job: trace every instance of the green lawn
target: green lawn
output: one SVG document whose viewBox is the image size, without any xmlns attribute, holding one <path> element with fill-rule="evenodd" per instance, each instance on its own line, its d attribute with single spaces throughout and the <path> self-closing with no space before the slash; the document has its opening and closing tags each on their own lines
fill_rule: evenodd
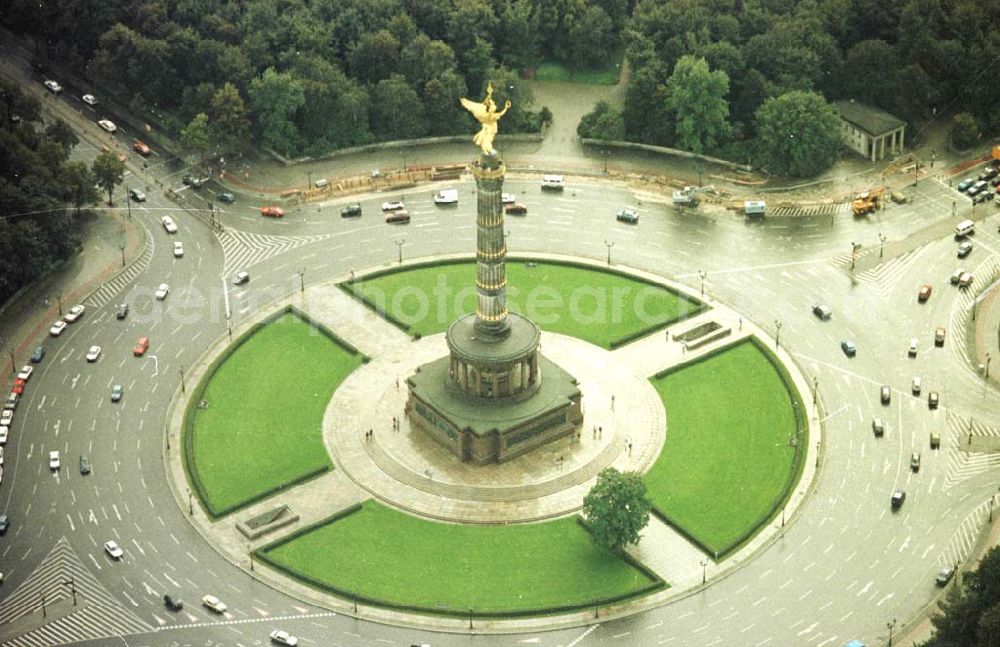
<svg viewBox="0 0 1000 647">
<path fill-rule="evenodd" d="M 608 66 L 597 69 L 573 69 L 556 62 L 543 62 L 536 67 L 534 79 L 538 81 L 557 81 L 583 83 L 594 85 L 615 85 L 619 80 L 622 55 L 610 56 Z"/>
<path fill-rule="evenodd" d="M 322 586 L 392 605 L 407 605 L 445 613 L 468 612 L 501 614 L 519 611 L 581 605 L 638 593 L 658 583 L 619 557 L 597 547 L 587 532 L 572 518 L 536 524 L 503 526 L 453 525 L 419 519 L 368 500 L 361 510 L 311 531 L 277 547 L 260 551 L 263 556 Z"/>
<path fill-rule="evenodd" d="M 227 512 L 280 485 L 293 482 L 331 465 L 322 441 L 321 422 L 331 395 L 340 383 L 362 360 L 294 315 L 287 315 L 263 328 L 244 343 L 217 369 L 202 397 L 209 407 L 195 411 L 193 428 L 193 464 L 204 489 L 201 493 L 210 509 L 217 514 Z"/>
<path fill-rule="evenodd" d="M 699 311 L 701 305 L 669 290 L 621 275 L 582 267 L 551 263 L 539 263 L 531 268 L 523 261 L 510 261 L 507 265 L 507 298 L 509 310 L 528 316 L 544 330 L 574 336 L 609 349 L 615 341 L 644 330 L 651 330 Z M 444 332 L 449 324 L 459 316 L 473 311 L 475 307 L 475 264 L 471 261 L 422 267 L 387 274 L 349 285 L 359 294 L 397 320 L 410 326 L 410 332 L 425 335 Z"/>
<path fill-rule="evenodd" d="M 651 502 L 669 518 L 711 550 L 723 554 L 738 544 L 748 531 L 763 522 L 793 475 L 793 449 L 787 441 L 797 430 L 791 400 L 776 369 L 753 343 L 745 342 L 718 355 L 652 381 L 665 404 L 667 416 L 667 438 L 658 461 L 645 478 Z"/>
</svg>

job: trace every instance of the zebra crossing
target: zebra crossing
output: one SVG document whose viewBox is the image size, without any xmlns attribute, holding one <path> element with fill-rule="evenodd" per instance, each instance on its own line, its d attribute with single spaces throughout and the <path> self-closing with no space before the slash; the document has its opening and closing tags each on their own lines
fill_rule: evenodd
<svg viewBox="0 0 1000 647">
<path fill-rule="evenodd" d="M 957 343 L 956 348 L 964 348 L 966 344 L 966 336 L 968 328 L 967 323 L 971 317 L 971 311 L 976 301 L 977 296 L 980 291 L 972 288 L 964 289 L 956 288 L 958 295 L 951 313 L 951 319 L 949 323 L 949 333 Z M 995 257 L 991 257 L 975 268 L 976 281 L 980 281 L 979 285 L 985 285 L 1000 273 L 1000 261 Z"/>
<path fill-rule="evenodd" d="M 912 250 L 862 272 L 857 275 L 857 280 L 869 286 L 879 293 L 887 296 L 893 293 L 898 282 L 910 269 L 917 259 L 918 250 Z M 842 256 L 841 264 L 849 266 L 851 258 L 849 254 Z M 875 253 L 873 248 L 869 253 Z"/>
<path fill-rule="evenodd" d="M 850 203 L 828 203 L 830 204 L 782 206 L 768 207 L 768 217 L 792 217 L 811 216 L 834 215 L 841 213 L 850 213 Z"/>
<path fill-rule="evenodd" d="M 939 563 L 943 566 L 952 566 L 962 563 L 968 556 L 976 544 L 983 527 L 988 518 L 991 501 L 987 500 L 975 508 L 962 522 L 956 530 L 953 536 L 939 557 Z"/>
<path fill-rule="evenodd" d="M 965 480 L 994 468 L 1000 466 L 1000 453 L 972 453 L 961 451 L 954 451 L 949 454 L 948 465 L 942 488 L 946 491 Z M 1000 437 L 1000 429 L 988 425 L 974 419 L 963 418 L 950 412 L 947 415 L 947 430 L 948 438 L 947 447 L 960 446 L 963 440 L 970 437 L 983 436 Z"/>
<path fill-rule="evenodd" d="M 299 247 L 316 242 L 330 239 L 334 234 L 290 236 L 279 236 L 254 233 L 226 228 L 216 234 L 224 253 L 224 275 L 228 276 L 239 270 L 243 270 L 255 264 Z"/>
<path fill-rule="evenodd" d="M 0 626 L 4 626 L 6 631 L 16 631 L 18 625 L 29 627 L 23 634 L 4 637 L 3 647 L 44 647 L 151 631 L 151 627 L 120 604 L 96 579 L 76 555 L 66 538 L 62 537 L 29 577 L 0 603 Z M 42 618 L 41 602 L 50 605 L 59 600 L 65 600 L 60 607 L 65 608 L 75 597 L 76 604 L 69 607 L 70 611 L 39 625 L 30 622 L 29 616 L 33 614 Z"/>
<path fill-rule="evenodd" d="M 103 306 L 120 294 L 131 284 L 134 279 L 148 267 L 152 259 L 155 245 L 153 237 L 149 236 L 144 250 L 138 258 L 84 299 L 85 304 L 97 309 Z"/>
</svg>

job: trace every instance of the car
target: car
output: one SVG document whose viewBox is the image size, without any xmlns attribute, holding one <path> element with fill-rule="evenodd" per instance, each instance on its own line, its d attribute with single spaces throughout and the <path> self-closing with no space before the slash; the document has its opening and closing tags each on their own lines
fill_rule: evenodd
<svg viewBox="0 0 1000 647">
<path fill-rule="evenodd" d="M 169 234 L 175 234 L 178 230 L 177 226 L 174 221 L 170 216 L 161 216 L 161 222 L 164 228 Z"/>
<path fill-rule="evenodd" d="M 939 397 L 937 392 L 933 391 L 928 393 L 928 405 L 930 409 L 937 409 L 939 405 Z"/>
<path fill-rule="evenodd" d="M 970 272 L 965 272 L 960 276 L 958 286 L 961 288 L 966 288 L 970 286 L 973 281 L 973 276 Z"/>
<path fill-rule="evenodd" d="M 911 383 L 911 391 L 913 395 L 920 395 L 922 388 L 922 381 L 920 376 L 913 376 Z"/>
<path fill-rule="evenodd" d="M 124 554 L 123 550 L 122 550 L 115 540 L 110 540 L 104 543 L 104 548 L 105 552 L 113 559 L 117 560 L 122 558 Z"/>
<path fill-rule="evenodd" d="M 109 133 L 115 133 L 118 127 L 111 121 L 107 119 L 102 119 L 97 121 L 98 125 L 103 129 Z"/>
<path fill-rule="evenodd" d="M 58 470 L 61 464 L 60 459 L 60 454 L 58 450 L 53 450 L 49 452 L 49 468 L 52 470 Z"/>
<path fill-rule="evenodd" d="M 977 195 L 981 192 L 985 190 L 987 186 L 987 182 L 982 180 L 978 180 L 973 184 L 966 190 L 966 194 L 971 197 L 973 197 Z"/>
<path fill-rule="evenodd" d="M 98 101 L 94 95 L 90 94 L 85 94 L 80 98 L 84 103 L 90 106 L 94 106 L 98 104 Z"/>
<path fill-rule="evenodd" d="M 885 431 L 885 423 L 883 419 L 877 417 L 872 419 L 872 427 L 873 433 L 876 437 L 880 437 L 884 435 Z"/>
<path fill-rule="evenodd" d="M 971 178 L 966 178 L 958 183 L 955 188 L 960 192 L 964 192 L 974 185 L 977 179 Z"/>
<path fill-rule="evenodd" d="M 165 606 L 168 610 L 177 611 L 183 609 L 184 604 L 178 593 L 166 593 L 163 597 Z"/>
<path fill-rule="evenodd" d="M 87 475 L 91 473 L 91 463 L 87 455 L 81 455 L 79 461 L 79 468 L 81 475 Z"/>
<path fill-rule="evenodd" d="M 298 638 L 283 630 L 275 630 L 270 633 L 270 640 L 274 643 L 287 646 L 288 647 L 294 647 L 298 645 Z"/>
<path fill-rule="evenodd" d="M 130 199 L 136 202 L 146 202 L 146 196 L 144 192 L 136 188 L 131 188 L 129 192 Z"/>
<path fill-rule="evenodd" d="M 631 224 L 638 224 L 639 220 L 639 213 L 633 208 L 629 207 L 618 211 L 616 214 L 616 220 Z"/>
<path fill-rule="evenodd" d="M 910 460 L 910 467 L 913 472 L 919 471 L 921 462 L 921 456 L 920 452 L 912 452 Z"/>
<path fill-rule="evenodd" d="M 944 327 L 936 327 L 935 329 L 934 342 L 936 346 L 944 346 L 946 331 Z"/>
<path fill-rule="evenodd" d="M 184 253 L 184 249 L 182 241 L 174 241 L 173 246 L 173 254 L 175 258 L 179 258 L 183 257 Z"/>
<path fill-rule="evenodd" d="M 354 203 L 347 205 L 341 209 L 341 217 L 360 217 L 362 214 L 362 209 L 360 203 Z"/>
<path fill-rule="evenodd" d="M 434 203 L 440 205 L 444 205 L 457 204 L 459 197 L 458 190 L 454 189 L 444 189 L 434 194 L 433 199 Z"/>
<path fill-rule="evenodd" d="M 222 192 L 218 194 L 218 198 L 220 202 L 229 203 L 233 203 L 237 200 L 234 194 L 229 192 Z"/>
<path fill-rule="evenodd" d="M 76 305 L 69 309 L 69 310 L 64 317 L 64 320 L 68 323 L 73 323 L 82 317 L 85 311 L 85 307 L 82 305 Z"/>
<path fill-rule="evenodd" d="M 385 223 L 410 223 L 410 213 L 405 209 L 397 209 L 399 210 L 390 211 L 385 213 Z"/>
<path fill-rule="evenodd" d="M 14 412 L 8 409 L 3 409 L 5 410 L 0 411 L 0 426 L 9 427 L 12 423 Z"/>
<path fill-rule="evenodd" d="M 205 183 L 205 179 L 195 176 L 191 175 L 185 175 L 182 179 L 183 184 L 189 186 L 196 189 L 201 187 Z"/>
<path fill-rule="evenodd" d="M 841 345 L 842 351 L 849 357 L 854 357 L 856 354 L 856 347 L 854 343 L 849 340 L 842 340 Z"/>
<path fill-rule="evenodd" d="M 150 343 L 149 338 L 144 336 L 139 338 L 133 348 L 133 355 L 137 357 L 142 356 L 148 351 Z"/>
<path fill-rule="evenodd" d="M 990 201 L 994 197 L 992 193 L 988 190 L 984 190 L 972 197 L 973 204 L 979 204 L 984 203 Z"/>
<path fill-rule="evenodd" d="M 18 378 L 14 382 L 11 392 L 20 396 L 23 394 L 26 387 L 26 380 Z"/>
<path fill-rule="evenodd" d="M 931 432 L 929 436 L 929 443 L 931 449 L 940 449 L 941 439 L 940 433 L 936 432 Z"/>
<path fill-rule="evenodd" d="M 25 381 L 26 382 L 30 379 L 33 373 L 34 369 L 31 365 L 24 365 L 18 373 L 16 379 Z"/>
<path fill-rule="evenodd" d="M 941 568 L 938 572 L 935 579 L 936 585 L 942 587 L 946 586 L 953 576 L 955 571 L 954 566 L 947 566 Z"/>
<path fill-rule="evenodd" d="M 20 394 L 12 390 L 5 399 L 3 408 L 6 410 L 15 410 L 19 399 L 20 398 Z"/>
<path fill-rule="evenodd" d="M 157 300 L 164 300 L 169 292 L 169 285 L 166 283 L 161 283 L 155 291 L 154 295 Z"/>
<path fill-rule="evenodd" d="M 49 331 L 50 335 L 54 337 L 59 337 L 68 325 L 64 320 L 60 320 L 55 322 L 54 322 Z"/>
<path fill-rule="evenodd" d="M 118 320 L 122 320 L 126 318 L 129 312 L 129 304 L 125 302 L 117 305 L 116 308 L 116 317 Z"/>
<path fill-rule="evenodd" d="M 202 604 L 214 612 L 219 614 L 223 613 L 227 610 L 228 606 L 216 597 L 217 596 L 210 595 L 205 595 L 202 599 Z"/>
<path fill-rule="evenodd" d="M 891 389 L 889 385 L 882 385 L 880 389 L 880 400 L 883 405 L 888 405 L 891 401 Z"/>
<path fill-rule="evenodd" d="M 542 190 L 555 190 L 562 191 L 565 187 L 565 178 L 561 175 L 544 175 L 542 179 Z"/>
<path fill-rule="evenodd" d="M 53 80 L 45 80 L 44 85 L 48 90 L 55 94 L 57 94 L 62 91 L 62 87 L 57 81 Z"/>
<path fill-rule="evenodd" d="M 894 509 L 898 509 L 902 506 L 905 501 L 906 497 L 906 492 L 900 489 L 896 489 L 891 496 L 891 507 Z"/>
<path fill-rule="evenodd" d="M 390 211 L 401 210 L 405 209 L 405 204 L 401 201 L 387 201 L 382 203 L 381 207 L 382 211 Z"/>
<path fill-rule="evenodd" d="M 911 338 L 908 350 L 908 357 L 916 357 L 918 352 L 918 338 Z"/>
<path fill-rule="evenodd" d="M 146 144 L 140 140 L 136 139 L 132 142 L 132 149 L 143 157 L 147 156 L 151 154 L 151 148 Z"/>
<path fill-rule="evenodd" d="M 978 177 L 979 180 L 986 181 L 994 179 L 998 176 L 998 171 L 995 167 L 991 166 L 987 166 L 983 170 Z"/>
<path fill-rule="evenodd" d="M 812 311 L 815 316 L 822 320 L 826 320 L 830 319 L 832 315 L 832 311 L 828 306 L 821 304 L 814 304 L 812 307 Z"/>
<path fill-rule="evenodd" d="M 964 268 L 957 268 L 950 278 L 950 284 L 957 285 L 960 279 L 961 275 L 965 273 Z"/>
<path fill-rule="evenodd" d="M 0 446 L 7 444 L 9 433 L 9 427 L 5 425 L 0 425 Z"/>
<path fill-rule="evenodd" d="M 120 162 L 125 162 L 128 156 L 122 151 L 118 151 L 114 154 Z M 106 145 L 101 145 L 101 151 L 110 153 L 116 150 Z"/>
<path fill-rule="evenodd" d="M 277 206 L 265 206 L 260 209 L 262 215 L 264 216 L 278 218 L 283 218 L 286 212 L 281 208 Z"/>
<path fill-rule="evenodd" d="M 964 258 L 968 256 L 971 252 L 973 248 L 972 242 L 967 240 L 960 243 L 957 250 L 957 258 Z"/>
<path fill-rule="evenodd" d="M 33 363 L 39 363 L 43 360 L 45 353 L 44 346 L 38 345 L 34 350 L 29 360 Z"/>
<path fill-rule="evenodd" d="M 112 386 L 111 393 L 111 402 L 119 402 L 123 397 L 123 388 L 121 384 L 116 384 Z"/>
<path fill-rule="evenodd" d="M 9 520 L 8 515 L 2 514 L 0 517 L 0 535 L 5 535 L 9 527 Z"/>
<path fill-rule="evenodd" d="M 501 203 L 505 205 L 512 204 L 516 202 L 516 195 L 509 193 L 502 193 L 501 198 Z"/>
<path fill-rule="evenodd" d="M 932 286 L 928 284 L 923 284 L 918 292 L 918 302 L 926 302 L 929 298 L 933 290 Z"/>
<path fill-rule="evenodd" d="M 527 207 L 522 203 L 513 203 L 505 205 L 505 213 L 509 215 L 525 215 L 527 212 Z"/>
<path fill-rule="evenodd" d="M 86 361 L 91 363 L 96 362 L 99 358 L 101 354 L 102 350 L 100 346 L 94 345 L 89 348 L 89 349 L 86 355 Z"/>
</svg>

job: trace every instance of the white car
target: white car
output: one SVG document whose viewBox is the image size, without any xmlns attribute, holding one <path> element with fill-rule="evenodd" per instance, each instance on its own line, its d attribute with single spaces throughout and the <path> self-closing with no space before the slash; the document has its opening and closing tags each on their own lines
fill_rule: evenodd
<svg viewBox="0 0 1000 647">
<path fill-rule="evenodd" d="M 250 278 L 249 272 L 245 271 L 239 271 L 235 276 L 233 281 L 235 285 L 241 285 L 248 282 Z"/>
<path fill-rule="evenodd" d="M 82 317 L 85 311 L 85 307 L 82 305 L 76 305 L 71 308 L 64 317 L 64 320 L 68 323 L 73 323 Z"/>
<path fill-rule="evenodd" d="M 110 540 L 104 543 L 104 548 L 105 552 L 113 559 L 119 559 L 124 555 L 123 550 L 119 546 L 114 540 Z"/>
<path fill-rule="evenodd" d="M 0 445 L 4 445 L 7 443 L 9 432 L 9 427 L 5 425 L 0 426 Z"/>
<path fill-rule="evenodd" d="M 404 202 L 399 201 L 387 201 L 382 203 L 381 208 L 384 211 L 392 211 L 401 210 L 405 208 Z"/>
<path fill-rule="evenodd" d="M 228 606 L 216 597 L 217 596 L 210 595 L 205 595 L 202 599 L 202 604 L 211 610 L 219 614 L 223 613 L 227 610 Z"/>
<path fill-rule="evenodd" d="M 96 362 L 100 356 L 102 350 L 100 346 L 95 345 L 91 346 L 86 356 L 87 362 Z"/>
<path fill-rule="evenodd" d="M 17 375 L 17 379 L 28 381 L 33 373 L 34 368 L 30 365 L 25 365 Z"/>
<path fill-rule="evenodd" d="M 501 200 L 503 204 L 512 204 L 516 202 L 516 195 L 509 193 L 502 193 Z"/>
<path fill-rule="evenodd" d="M 911 357 L 916 357 L 918 350 L 918 338 L 911 338 L 911 339 L 908 351 L 908 355 Z"/>
<path fill-rule="evenodd" d="M 105 130 L 109 133 L 115 133 L 118 127 L 111 121 L 106 119 L 102 119 L 97 122 L 100 127 Z"/>
<path fill-rule="evenodd" d="M 84 94 L 81 98 L 84 103 L 91 106 L 95 106 L 98 102 L 94 95 L 88 94 Z"/>
<path fill-rule="evenodd" d="M 169 292 L 169 285 L 165 283 L 161 283 L 156 291 L 154 295 L 157 300 L 164 300 Z"/>
<path fill-rule="evenodd" d="M 60 336 L 65 329 L 68 325 L 65 321 L 59 320 L 52 325 L 49 332 L 51 336 L 56 337 Z"/>
<path fill-rule="evenodd" d="M 47 80 L 43 82 L 47 89 L 54 93 L 58 93 L 62 91 L 62 86 L 57 82 L 53 80 Z"/>
<path fill-rule="evenodd" d="M 0 446 L 0 465 L 1 467 L 4 463 L 4 457 L 3 448 L 4 447 Z"/>
<path fill-rule="evenodd" d="M 914 395 L 920 395 L 922 388 L 922 381 L 920 376 L 914 376 L 911 383 L 911 390 Z"/>
<path fill-rule="evenodd" d="M 444 189 L 435 194 L 433 199 L 436 204 L 457 204 L 459 197 L 458 190 L 454 189 Z"/>
<path fill-rule="evenodd" d="M 271 641 L 277 644 L 284 645 L 290 647 L 295 647 L 298 643 L 297 637 L 283 630 L 275 630 L 271 632 L 270 637 Z"/>
<path fill-rule="evenodd" d="M 173 254 L 175 258 L 181 258 L 184 254 L 184 250 L 183 243 L 179 241 L 175 241 L 173 244 Z"/>
<path fill-rule="evenodd" d="M 12 422 L 14 411 L 9 409 L 5 409 L 0 412 L 0 426 L 9 428 Z"/>
<path fill-rule="evenodd" d="M 164 216 L 161 218 L 161 222 L 167 232 L 168 233 L 173 234 L 177 232 L 177 227 L 173 219 L 169 216 Z"/>
<path fill-rule="evenodd" d="M 54 470 L 58 470 L 60 467 L 60 455 L 58 450 L 54 450 L 49 452 L 49 465 L 50 469 Z"/>
</svg>

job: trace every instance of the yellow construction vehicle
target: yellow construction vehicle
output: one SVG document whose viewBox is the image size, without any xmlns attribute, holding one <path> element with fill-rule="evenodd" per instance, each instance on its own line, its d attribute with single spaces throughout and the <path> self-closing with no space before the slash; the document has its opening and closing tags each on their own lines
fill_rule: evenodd
<svg viewBox="0 0 1000 647">
<path fill-rule="evenodd" d="M 885 189 L 883 186 L 878 188 L 865 191 L 860 194 L 852 201 L 851 205 L 854 216 L 866 215 L 878 209 L 881 203 Z"/>
</svg>

